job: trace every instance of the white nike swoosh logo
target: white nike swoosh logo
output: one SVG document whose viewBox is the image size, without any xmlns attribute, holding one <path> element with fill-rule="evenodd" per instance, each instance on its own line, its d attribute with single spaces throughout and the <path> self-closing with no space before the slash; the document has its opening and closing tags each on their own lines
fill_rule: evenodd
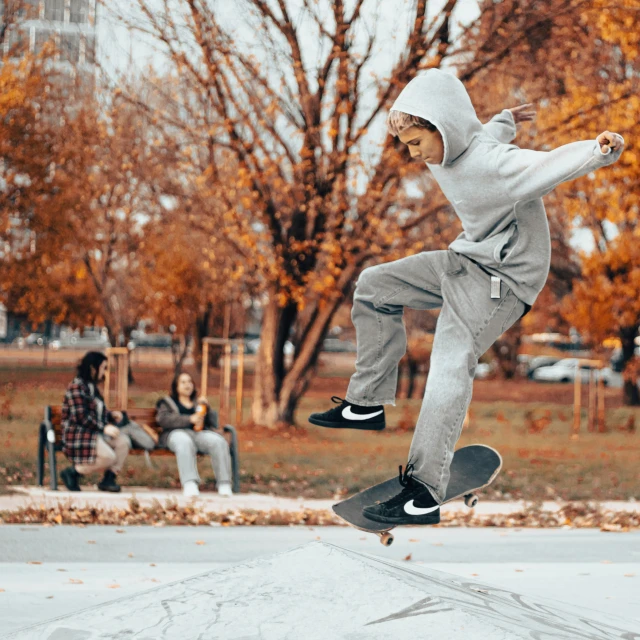
<svg viewBox="0 0 640 640">
<path fill-rule="evenodd" d="M 372 413 L 366 414 L 356 414 L 351 411 L 351 406 L 347 406 L 342 410 L 342 415 L 345 419 L 354 420 L 365 420 L 369 418 L 374 417 L 383 413 L 383 409 Z"/>
<path fill-rule="evenodd" d="M 407 514 L 412 515 L 425 515 L 435 511 L 439 508 L 439 504 L 428 508 L 421 508 L 414 506 L 414 500 L 411 500 L 404 505 L 404 509 Z"/>
</svg>

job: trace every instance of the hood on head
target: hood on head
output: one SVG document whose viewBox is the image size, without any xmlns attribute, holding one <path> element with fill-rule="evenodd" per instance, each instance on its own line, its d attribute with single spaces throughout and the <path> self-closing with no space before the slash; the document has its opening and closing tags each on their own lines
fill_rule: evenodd
<svg viewBox="0 0 640 640">
<path fill-rule="evenodd" d="M 444 166 L 452 163 L 466 150 L 477 133 L 483 130 L 468 94 L 462 82 L 452 74 L 436 69 L 431 69 L 416 77 L 407 84 L 393 104 L 392 109 L 423 118 L 435 125 L 442 136 L 444 144 L 444 155 L 441 165 Z"/>
</svg>

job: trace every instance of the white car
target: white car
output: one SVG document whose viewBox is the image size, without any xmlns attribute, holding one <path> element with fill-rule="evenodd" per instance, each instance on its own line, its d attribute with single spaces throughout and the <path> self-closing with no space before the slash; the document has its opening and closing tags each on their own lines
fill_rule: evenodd
<svg viewBox="0 0 640 640">
<path fill-rule="evenodd" d="M 542 382 L 574 382 L 576 377 L 577 365 L 578 360 L 574 358 L 566 358 L 561 360 L 550 366 L 541 366 L 534 370 L 532 376 L 534 380 Z M 583 364 L 578 367 L 580 373 L 582 382 L 588 382 L 589 378 L 590 372 L 593 367 L 587 364 Z M 605 385 L 609 384 L 612 372 L 609 367 L 605 367 L 599 370 Z"/>
</svg>

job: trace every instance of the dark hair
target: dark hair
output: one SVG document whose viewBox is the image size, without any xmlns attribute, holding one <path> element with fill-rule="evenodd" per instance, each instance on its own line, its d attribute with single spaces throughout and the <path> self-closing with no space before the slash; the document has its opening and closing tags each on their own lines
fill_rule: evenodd
<svg viewBox="0 0 640 640">
<path fill-rule="evenodd" d="M 97 383 L 97 375 L 100 365 L 108 359 L 104 353 L 95 351 L 90 351 L 84 355 L 77 368 L 77 376 L 88 383 Z"/>
<path fill-rule="evenodd" d="M 193 390 L 190 396 L 190 400 L 193 401 L 197 396 L 197 391 L 193 377 L 190 373 L 184 372 L 179 372 L 174 378 L 171 384 L 171 391 L 170 395 L 172 399 L 177 403 L 179 399 L 178 389 L 177 391 L 178 381 L 181 375 L 188 375 L 193 383 Z"/>
</svg>

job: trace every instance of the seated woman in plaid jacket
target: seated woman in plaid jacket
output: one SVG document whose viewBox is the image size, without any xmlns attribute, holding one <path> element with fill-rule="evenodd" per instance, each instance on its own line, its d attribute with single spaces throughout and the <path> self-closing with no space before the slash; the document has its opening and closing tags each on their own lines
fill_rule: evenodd
<svg viewBox="0 0 640 640">
<path fill-rule="evenodd" d="M 62 414 L 62 430 L 63 451 L 73 464 L 60 474 L 65 485 L 71 491 L 80 491 L 79 478 L 84 474 L 96 471 L 104 471 L 104 476 L 98 487 L 101 491 L 119 492 L 121 488 L 116 482 L 116 475 L 122 468 L 131 444 L 130 440 L 114 424 L 122 421 L 122 413 L 118 411 L 108 412 L 98 386 L 104 380 L 107 367 L 107 357 L 99 352 L 88 352 L 80 362 L 76 376 L 68 387 L 63 401 Z"/>
</svg>

